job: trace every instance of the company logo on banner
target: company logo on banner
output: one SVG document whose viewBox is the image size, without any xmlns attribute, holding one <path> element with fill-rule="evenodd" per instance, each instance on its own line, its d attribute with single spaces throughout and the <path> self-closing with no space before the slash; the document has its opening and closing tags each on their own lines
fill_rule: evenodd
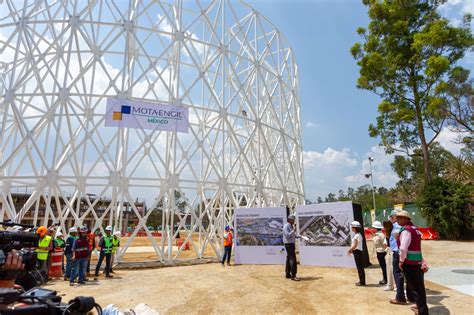
<svg viewBox="0 0 474 315">
<path fill-rule="evenodd" d="M 145 102 L 114 99 L 109 98 L 107 101 L 107 109 L 105 123 L 105 127 L 121 127 L 141 129 L 146 129 L 170 131 L 175 131 L 184 133 L 188 133 L 189 123 L 188 108 L 171 105 L 161 104 L 156 104 Z"/>
</svg>

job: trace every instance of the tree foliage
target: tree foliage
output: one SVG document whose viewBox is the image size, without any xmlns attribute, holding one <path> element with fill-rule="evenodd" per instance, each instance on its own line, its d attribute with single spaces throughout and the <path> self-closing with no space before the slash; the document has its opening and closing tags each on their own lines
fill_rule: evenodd
<svg viewBox="0 0 474 315">
<path fill-rule="evenodd" d="M 378 115 L 375 125 L 369 125 L 369 134 L 374 137 L 379 137 L 388 154 L 399 150 L 408 155 L 418 154 L 422 156 L 424 179 L 428 182 L 432 180 L 429 149 L 447 121 L 457 121 L 456 117 L 465 116 L 464 111 L 456 109 L 456 99 L 463 99 L 457 96 L 468 93 L 464 90 L 470 72 L 456 65 L 466 51 L 474 42 L 469 26 L 470 16 L 466 17 L 463 27 L 452 27 L 447 20 L 438 14 L 437 9 L 442 1 L 432 0 L 364 0 L 371 21 L 367 29 L 359 27 L 357 31 L 362 37 L 364 43 L 357 43 L 350 49 L 360 68 L 360 76 L 357 82 L 359 88 L 369 90 L 380 96 L 382 100 L 378 107 Z"/>
<path fill-rule="evenodd" d="M 324 198 L 324 202 L 347 201 L 352 201 L 361 205 L 363 211 L 367 211 L 373 209 L 373 205 L 372 192 L 370 185 L 362 185 L 355 189 L 350 187 L 345 191 L 341 189 L 338 193 L 337 197 L 335 193 L 330 193 Z M 376 204 L 377 208 L 388 208 L 392 206 L 391 193 L 389 190 L 384 187 L 374 187 L 375 196 Z M 323 198 L 321 197 L 317 197 L 317 203 L 323 203 Z"/>
<path fill-rule="evenodd" d="M 466 229 L 472 226 L 473 222 L 473 218 L 470 212 L 469 206 L 470 202 L 470 191 L 472 191 L 472 186 L 438 177 L 434 179 L 431 183 L 427 183 L 422 191 L 421 197 L 419 201 L 419 205 L 425 218 L 427 218 L 429 226 L 433 227 L 439 232 L 441 237 L 452 239 L 459 239 L 463 237 Z"/>
<path fill-rule="evenodd" d="M 155 228 L 159 225 L 163 225 L 163 214 L 165 199 L 163 196 L 158 202 L 155 208 L 148 211 L 153 211 L 149 215 L 147 222 L 147 225 L 152 226 Z M 178 213 L 184 213 L 188 204 L 188 200 L 183 193 L 182 194 L 179 190 L 175 190 L 175 197 L 174 195 L 176 206 L 174 220 L 176 224 L 180 222 L 180 219 Z"/>
</svg>

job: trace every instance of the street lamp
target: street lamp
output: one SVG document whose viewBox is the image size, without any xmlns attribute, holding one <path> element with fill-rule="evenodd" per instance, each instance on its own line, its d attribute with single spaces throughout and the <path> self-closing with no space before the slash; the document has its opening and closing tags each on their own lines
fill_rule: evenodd
<svg viewBox="0 0 474 315">
<path fill-rule="evenodd" d="M 368 159 L 369 161 L 370 173 L 365 175 L 366 178 L 370 178 L 371 180 L 372 197 L 373 201 L 374 215 L 375 218 L 376 203 L 375 202 L 375 194 L 373 180 L 373 175 L 371 163 L 375 160 L 374 159 L 373 157 L 369 157 Z M 374 217 L 373 220 L 375 219 Z"/>
</svg>

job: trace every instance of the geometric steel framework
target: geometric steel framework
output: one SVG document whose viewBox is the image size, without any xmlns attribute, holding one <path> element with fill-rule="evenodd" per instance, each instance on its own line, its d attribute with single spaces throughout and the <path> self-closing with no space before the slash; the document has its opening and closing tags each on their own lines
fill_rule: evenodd
<svg viewBox="0 0 474 315">
<path fill-rule="evenodd" d="M 0 2 L 0 186 L 1 217 L 21 221 L 29 214 L 35 224 L 59 223 L 62 230 L 68 229 L 69 218 L 78 227 L 88 216 L 94 219 L 94 231 L 102 230 L 107 223 L 119 228 L 126 203 L 138 219 L 138 224 L 119 255 L 125 254 L 138 232 L 147 233 L 158 260 L 170 263 L 180 258 L 185 245 L 189 245 L 196 257 L 203 257 L 206 248 L 212 248 L 213 255 L 219 256 L 222 249 L 220 236 L 224 225 L 232 223 L 233 208 L 303 204 L 304 200 L 300 115 L 297 68 L 292 51 L 279 31 L 259 13 L 243 3 L 226 0 L 192 3 L 188 1 L 21 1 L 8 0 Z M 160 131 L 104 127 L 106 99 L 110 97 L 184 106 L 189 109 L 190 128 L 188 134 Z M 153 237 L 147 226 L 147 220 L 160 204 L 163 224 L 160 238 Z M 24 205 L 15 204 L 13 193 L 24 190 L 31 192 Z M 143 211 L 136 206 L 136 198 L 145 199 L 148 211 Z M 111 198 L 106 208 L 99 209 L 96 202 L 104 198 Z M 184 244 L 172 249 L 179 232 Z M 179 208 L 176 192 L 186 198 Z M 39 212 L 42 204 L 46 212 Z"/>
</svg>

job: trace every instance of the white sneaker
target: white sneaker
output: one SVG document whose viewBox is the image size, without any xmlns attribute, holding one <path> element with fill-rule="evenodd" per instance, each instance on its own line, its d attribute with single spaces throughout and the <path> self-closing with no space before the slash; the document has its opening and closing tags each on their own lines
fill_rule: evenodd
<svg viewBox="0 0 474 315">
<path fill-rule="evenodd" d="M 392 291 L 393 289 L 394 288 L 386 287 L 382 290 L 385 291 Z"/>
</svg>

